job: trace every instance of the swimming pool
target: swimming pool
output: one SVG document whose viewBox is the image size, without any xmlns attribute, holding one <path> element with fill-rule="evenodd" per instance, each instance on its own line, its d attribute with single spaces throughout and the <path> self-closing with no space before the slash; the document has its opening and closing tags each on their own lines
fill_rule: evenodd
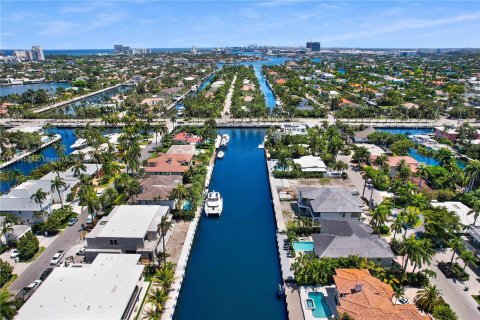
<svg viewBox="0 0 480 320">
<path fill-rule="evenodd" d="M 322 292 L 309 292 L 308 294 L 308 298 L 313 300 L 314 304 L 314 309 L 311 309 L 312 313 L 315 318 L 327 318 L 331 316 L 332 315 L 329 307 L 326 302 L 326 300 Z"/>
<path fill-rule="evenodd" d="M 313 242 L 303 241 L 298 241 L 300 242 L 295 242 L 293 243 L 293 247 L 295 251 L 314 251 L 314 244 Z"/>
<path fill-rule="evenodd" d="M 186 211 L 188 211 L 192 209 L 192 202 L 188 200 L 185 200 L 183 204 L 183 205 L 182 209 Z"/>
</svg>

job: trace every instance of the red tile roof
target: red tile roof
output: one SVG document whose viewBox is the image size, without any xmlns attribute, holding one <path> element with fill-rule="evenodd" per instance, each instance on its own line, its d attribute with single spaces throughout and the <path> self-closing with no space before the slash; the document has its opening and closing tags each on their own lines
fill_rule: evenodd
<svg viewBox="0 0 480 320">
<path fill-rule="evenodd" d="M 193 154 L 161 154 L 156 158 L 152 158 L 147 161 L 147 165 L 146 169 L 145 169 L 147 173 L 183 173 L 188 170 L 193 157 Z"/>
<path fill-rule="evenodd" d="M 334 279 L 339 295 L 339 304 L 336 309 L 340 313 L 347 313 L 355 319 L 370 320 L 426 320 L 431 318 L 429 316 L 421 314 L 413 304 L 396 305 L 392 301 L 394 293 L 392 289 L 389 285 L 370 275 L 370 271 L 363 269 L 337 269 Z"/>
<path fill-rule="evenodd" d="M 173 141 L 182 143 L 187 144 L 195 144 L 202 141 L 202 138 L 190 133 L 185 132 L 181 132 L 177 134 L 174 136 Z"/>
</svg>

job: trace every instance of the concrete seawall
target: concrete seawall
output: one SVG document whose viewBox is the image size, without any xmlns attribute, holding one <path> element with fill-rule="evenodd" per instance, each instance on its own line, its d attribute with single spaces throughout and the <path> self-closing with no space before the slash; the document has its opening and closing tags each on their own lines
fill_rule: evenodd
<svg viewBox="0 0 480 320">
<path fill-rule="evenodd" d="M 265 158 L 270 188 L 271 197 L 272 204 L 274 211 L 276 223 L 276 230 L 277 248 L 280 264 L 282 279 L 285 285 L 285 299 L 287 308 L 288 318 L 291 320 L 303 320 L 304 317 L 301 305 L 300 296 L 298 292 L 296 284 L 293 283 L 294 279 L 293 273 L 290 269 L 291 265 L 291 261 L 289 257 L 287 257 L 287 251 L 283 249 L 284 240 L 287 239 L 286 232 L 286 226 L 278 193 L 276 189 L 273 176 L 268 164 L 267 150 L 264 149 Z"/>
</svg>

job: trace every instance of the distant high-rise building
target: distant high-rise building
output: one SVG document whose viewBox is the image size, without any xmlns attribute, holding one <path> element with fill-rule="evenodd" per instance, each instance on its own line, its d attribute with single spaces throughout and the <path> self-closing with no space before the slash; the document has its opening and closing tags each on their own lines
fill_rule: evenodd
<svg viewBox="0 0 480 320">
<path fill-rule="evenodd" d="M 306 48 L 313 52 L 319 52 L 321 47 L 321 46 L 320 42 L 307 42 L 306 44 Z"/>
<path fill-rule="evenodd" d="M 45 60 L 43 49 L 39 46 L 38 45 L 34 45 L 31 50 L 30 52 L 31 56 L 31 60 L 37 61 L 41 61 Z"/>
<path fill-rule="evenodd" d="M 418 55 L 418 51 L 410 50 L 401 50 L 403 51 L 399 51 L 398 54 L 403 57 L 407 57 L 414 56 Z"/>
<path fill-rule="evenodd" d="M 196 46 L 193 45 L 191 51 L 192 54 L 197 54 L 197 50 Z"/>
<path fill-rule="evenodd" d="M 147 54 L 151 53 L 151 49 L 147 48 L 131 48 L 130 46 L 118 45 L 114 45 L 114 54 L 137 55 L 135 54 Z"/>
</svg>

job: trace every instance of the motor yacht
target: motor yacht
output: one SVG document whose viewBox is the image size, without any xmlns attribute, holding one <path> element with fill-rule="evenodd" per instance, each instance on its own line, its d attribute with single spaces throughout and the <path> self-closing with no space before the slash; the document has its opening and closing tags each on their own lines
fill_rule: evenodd
<svg viewBox="0 0 480 320">
<path fill-rule="evenodd" d="M 221 146 L 223 147 L 227 147 L 229 142 L 229 138 L 230 139 L 228 134 L 224 134 L 222 137 L 221 142 Z"/>
<path fill-rule="evenodd" d="M 217 155 L 218 160 L 219 159 L 222 159 L 224 156 L 225 155 L 223 151 L 219 151 Z"/>
<path fill-rule="evenodd" d="M 76 142 L 69 147 L 72 149 L 79 149 L 83 148 L 87 146 L 87 140 L 82 138 L 79 138 L 79 139 L 75 141 Z"/>
<path fill-rule="evenodd" d="M 218 192 L 213 191 L 208 193 L 207 198 L 205 202 L 205 212 L 207 216 L 213 215 L 217 215 L 220 216 L 222 212 L 223 208 L 223 198 L 222 198 L 220 193 Z"/>
</svg>

